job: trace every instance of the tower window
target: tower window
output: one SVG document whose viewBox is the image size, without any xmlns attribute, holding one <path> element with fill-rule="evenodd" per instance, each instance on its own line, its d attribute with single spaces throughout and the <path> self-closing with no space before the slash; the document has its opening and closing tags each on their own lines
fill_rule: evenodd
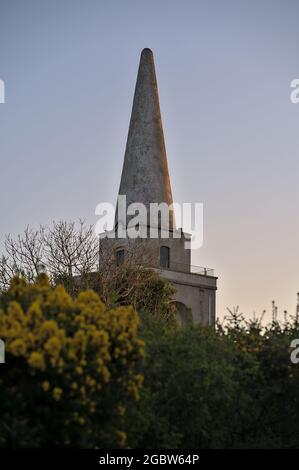
<svg viewBox="0 0 299 470">
<path fill-rule="evenodd" d="M 169 247 L 165 246 L 161 246 L 160 249 L 160 266 L 165 268 L 169 268 L 170 262 L 170 251 Z"/>
<path fill-rule="evenodd" d="M 116 265 L 119 266 L 123 265 L 124 261 L 125 251 L 124 249 L 118 249 L 116 252 Z"/>
</svg>

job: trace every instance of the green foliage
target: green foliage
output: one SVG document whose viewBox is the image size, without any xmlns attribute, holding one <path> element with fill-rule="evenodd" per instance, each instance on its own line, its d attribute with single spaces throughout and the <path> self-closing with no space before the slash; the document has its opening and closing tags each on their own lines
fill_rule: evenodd
<svg viewBox="0 0 299 470">
<path fill-rule="evenodd" d="M 237 310 L 233 311 L 226 325 L 208 326 L 190 324 L 180 328 L 167 313 L 172 293 L 167 285 L 144 271 L 129 272 L 128 278 L 137 280 L 130 290 L 130 281 L 112 294 L 109 309 L 99 298 L 95 292 L 87 291 L 71 298 L 62 286 L 50 287 L 46 276 L 39 276 L 37 283 L 29 284 L 18 278 L 14 279 L 8 291 L 0 296 L 0 336 L 6 343 L 6 364 L 1 367 L 0 390 L 0 447 L 104 447 L 171 448 L 299 448 L 299 364 L 293 364 L 290 359 L 292 339 L 299 338 L 299 327 L 297 319 L 280 324 L 275 320 L 265 329 L 258 320 L 246 322 Z M 139 309 L 141 321 L 133 308 L 129 306 L 130 301 Z"/>
<path fill-rule="evenodd" d="M 296 323 L 281 326 L 275 322 L 264 330 L 259 323 L 254 321 L 247 323 L 235 318 L 230 320 L 227 328 L 218 327 L 216 331 L 212 327 L 188 325 L 184 328 L 168 327 L 160 321 L 142 320 L 142 335 L 146 343 L 146 352 L 142 372 L 145 378 L 140 400 L 127 415 L 127 424 L 128 441 L 132 447 L 201 448 L 236 448 L 245 447 L 252 448 L 299 447 L 299 365 L 292 364 L 290 360 L 290 344 L 292 339 L 299 336 L 299 331 Z"/>
<path fill-rule="evenodd" d="M 176 310 L 173 302 L 173 298 L 175 291 L 174 287 L 166 280 L 162 278 L 158 272 L 140 265 L 135 265 L 125 264 L 118 267 L 114 267 L 108 274 L 104 273 L 96 274 L 98 277 L 98 287 L 95 288 L 108 305 L 132 305 L 134 309 L 140 313 L 145 312 L 147 317 L 160 318 L 168 323 L 176 323 Z"/>
</svg>

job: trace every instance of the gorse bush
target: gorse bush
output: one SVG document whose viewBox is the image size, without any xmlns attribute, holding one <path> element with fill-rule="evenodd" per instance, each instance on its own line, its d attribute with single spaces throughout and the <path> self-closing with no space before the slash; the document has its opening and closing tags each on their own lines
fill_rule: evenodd
<svg viewBox="0 0 299 470">
<path fill-rule="evenodd" d="M 117 307 L 108 311 L 95 292 L 89 291 L 83 292 L 73 300 L 61 286 L 51 289 L 45 276 L 40 276 L 36 283 L 29 285 L 22 279 L 15 278 L 9 289 L 0 299 L 0 335 L 6 345 L 6 364 L 1 368 L 0 389 L 0 446 L 5 447 L 77 446 L 90 447 L 108 445 L 125 446 L 126 436 L 121 426 L 127 403 L 138 399 L 143 377 L 136 369 L 143 353 L 143 343 L 138 337 L 138 316 L 131 307 Z"/>
</svg>

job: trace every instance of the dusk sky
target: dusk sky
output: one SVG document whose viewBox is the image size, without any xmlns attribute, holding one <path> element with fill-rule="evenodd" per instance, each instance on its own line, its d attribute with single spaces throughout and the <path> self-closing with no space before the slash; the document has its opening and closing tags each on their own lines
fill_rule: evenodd
<svg viewBox="0 0 299 470">
<path fill-rule="evenodd" d="M 115 202 L 119 185 L 140 53 L 145 46 L 154 51 L 170 176 L 174 200 L 180 202 L 204 202 L 204 246 L 193 253 L 192 264 L 214 268 L 218 278 L 217 315 L 223 317 L 226 306 L 238 305 L 247 316 L 266 309 L 270 315 L 272 299 L 276 300 L 280 311 L 294 313 L 299 282 L 299 106 L 290 102 L 290 82 L 299 76 L 299 4 L 298 0 L 197 1 L 65 0 L 0 0 L 0 77 L 6 84 L 6 104 L 0 104 L 0 160 L 1 166 L 0 203 L 0 248 L 6 233 L 18 234 L 28 225 L 35 227 L 55 220 L 84 218 L 91 223 L 96 223 L 95 206 L 102 201 Z"/>
</svg>

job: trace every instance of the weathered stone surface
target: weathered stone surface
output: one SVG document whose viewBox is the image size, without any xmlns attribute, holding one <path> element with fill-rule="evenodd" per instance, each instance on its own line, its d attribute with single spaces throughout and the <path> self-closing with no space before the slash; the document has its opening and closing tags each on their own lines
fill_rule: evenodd
<svg viewBox="0 0 299 470">
<path fill-rule="evenodd" d="M 143 203 L 149 208 L 149 203 L 166 203 L 170 206 L 173 201 L 168 169 L 166 152 L 163 131 L 153 53 L 150 49 L 144 49 L 141 54 L 130 123 L 119 192 L 127 197 L 127 205 L 133 202 Z M 172 209 L 169 215 L 169 228 L 176 228 Z"/>
</svg>

